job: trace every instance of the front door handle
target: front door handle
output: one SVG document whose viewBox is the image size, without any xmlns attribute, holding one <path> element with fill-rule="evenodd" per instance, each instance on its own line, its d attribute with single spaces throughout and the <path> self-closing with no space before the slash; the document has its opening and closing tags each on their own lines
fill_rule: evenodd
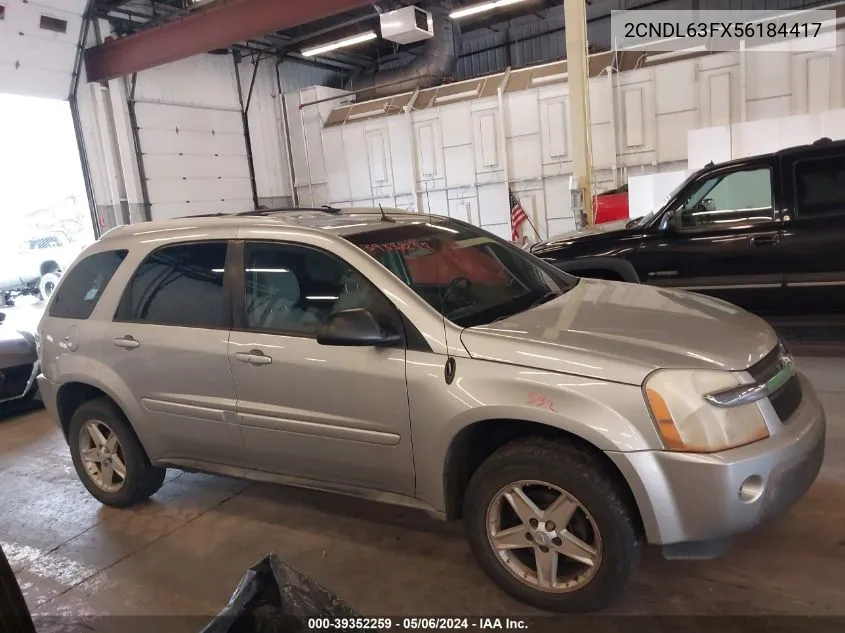
<svg viewBox="0 0 845 633">
<path fill-rule="evenodd" d="M 113 339 L 113 343 L 117 346 L 126 349 L 134 349 L 140 347 L 141 343 L 135 339 L 131 335 L 120 338 Z"/>
<path fill-rule="evenodd" d="M 253 365 L 267 365 L 272 363 L 272 358 L 259 350 L 252 350 L 247 353 L 240 352 L 235 354 L 236 360 Z"/>
<path fill-rule="evenodd" d="M 774 245 L 778 242 L 777 236 L 773 235 L 762 235 L 758 236 L 754 236 L 750 238 L 751 245 L 757 246 Z"/>
</svg>

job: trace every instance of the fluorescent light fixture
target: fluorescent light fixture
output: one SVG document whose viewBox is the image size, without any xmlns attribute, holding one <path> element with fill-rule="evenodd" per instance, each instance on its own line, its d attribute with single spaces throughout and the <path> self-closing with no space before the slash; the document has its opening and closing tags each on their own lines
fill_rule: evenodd
<svg viewBox="0 0 845 633">
<path fill-rule="evenodd" d="M 477 97 L 479 94 L 479 88 L 475 88 L 474 90 L 470 90 L 458 93 L 447 95 L 438 96 L 433 99 L 435 104 L 450 102 L 466 98 Z"/>
<path fill-rule="evenodd" d="M 318 295 L 316 296 L 306 296 L 306 300 L 315 301 L 336 301 L 340 298 L 338 296 L 324 295 L 325 296 Z"/>
<path fill-rule="evenodd" d="M 531 85 L 543 84 L 566 79 L 569 73 L 566 72 L 550 75 L 531 78 Z"/>
<path fill-rule="evenodd" d="M 469 16 L 493 10 L 498 8 L 520 3 L 526 0 L 495 0 L 492 1 L 464 8 L 450 13 L 449 17 L 452 19 L 458 19 Z"/>
<path fill-rule="evenodd" d="M 346 117 L 347 121 L 360 119 L 372 116 L 381 115 L 385 115 L 385 108 L 383 107 L 381 108 L 364 111 L 351 114 Z"/>
<path fill-rule="evenodd" d="M 304 57 L 310 57 L 318 55 L 342 48 L 351 46 L 375 39 L 379 36 L 373 31 L 365 33 L 318 47 L 302 50 L 301 53 Z"/>
</svg>

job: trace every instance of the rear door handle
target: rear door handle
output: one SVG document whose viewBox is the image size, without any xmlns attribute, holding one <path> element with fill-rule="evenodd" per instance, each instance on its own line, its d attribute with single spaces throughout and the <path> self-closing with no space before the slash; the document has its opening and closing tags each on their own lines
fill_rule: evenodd
<svg viewBox="0 0 845 633">
<path fill-rule="evenodd" d="M 140 347 L 141 343 L 133 338 L 132 336 L 125 336 L 125 337 L 113 339 L 113 344 L 117 346 L 126 349 L 134 349 Z"/>
<path fill-rule="evenodd" d="M 252 350 L 247 353 L 240 352 L 235 354 L 236 360 L 254 365 L 267 365 L 272 363 L 272 358 L 259 350 Z"/>
<path fill-rule="evenodd" d="M 777 236 L 773 235 L 762 235 L 760 236 L 754 236 L 750 238 L 751 244 L 756 246 L 773 245 L 778 242 Z"/>
</svg>

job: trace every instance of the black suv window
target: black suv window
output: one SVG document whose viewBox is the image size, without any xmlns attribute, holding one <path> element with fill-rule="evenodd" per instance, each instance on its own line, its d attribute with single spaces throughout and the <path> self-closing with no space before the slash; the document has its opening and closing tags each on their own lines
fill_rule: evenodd
<svg viewBox="0 0 845 633">
<path fill-rule="evenodd" d="M 795 178 L 796 212 L 799 217 L 820 216 L 845 213 L 845 156 L 838 156 L 799 161 L 795 166 Z"/>
<path fill-rule="evenodd" d="M 111 279 L 127 255 L 126 249 L 96 253 L 83 259 L 68 272 L 53 297 L 50 306 L 49 314 L 53 317 L 75 319 L 85 319 L 89 318 Z"/>
<path fill-rule="evenodd" d="M 764 167 L 720 174 L 704 180 L 694 187 L 675 211 L 679 228 L 714 228 L 718 227 L 729 228 L 733 225 L 769 222 L 773 222 L 773 201 L 770 168 Z"/>
<path fill-rule="evenodd" d="M 343 310 L 357 308 L 369 308 L 381 322 L 395 324 L 398 317 L 394 307 L 364 276 L 347 263 L 328 253 L 309 247 L 267 242 L 248 242 L 245 246 L 245 304 L 247 327 L 252 330 L 314 337 L 319 326 L 333 313 Z"/>
<path fill-rule="evenodd" d="M 215 328 L 228 327 L 230 319 L 223 284 L 227 252 L 227 242 L 205 242 L 176 245 L 162 248 L 149 255 L 140 265 L 127 286 L 116 316 L 117 320 L 176 326 Z"/>
</svg>

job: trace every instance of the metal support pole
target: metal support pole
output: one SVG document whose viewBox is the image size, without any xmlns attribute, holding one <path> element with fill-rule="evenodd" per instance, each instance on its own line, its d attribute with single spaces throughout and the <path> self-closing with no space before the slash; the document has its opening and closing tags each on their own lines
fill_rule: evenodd
<svg viewBox="0 0 845 633">
<path fill-rule="evenodd" d="M 570 128 L 573 132 L 572 136 L 573 162 L 573 176 L 575 183 L 573 194 L 573 202 L 576 206 L 580 204 L 580 209 L 573 208 L 577 224 L 593 223 L 591 181 L 592 169 L 590 141 L 590 115 L 588 49 L 586 22 L 586 7 L 585 0 L 565 0 L 564 9 L 568 81 L 570 93 Z"/>
<path fill-rule="evenodd" d="M 137 82 L 137 72 L 131 76 L 130 83 L 130 87 L 128 92 L 127 105 L 135 152 L 138 168 L 144 213 L 144 218 L 148 221 L 152 220 L 151 213 L 151 206 L 140 140 L 140 130 L 137 121 L 135 106 L 135 93 Z"/>
<path fill-rule="evenodd" d="M 247 105 L 245 105 L 239 69 L 240 55 L 233 53 L 233 58 L 238 95 L 241 112 L 244 137 L 247 156 L 247 161 L 253 200 L 255 211 L 259 206 L 257 187 L 253 158 L 252 147 L 249 127 Z M 254 83 L 257 72 L 258 60 L 254 64 L 253 76 L 252 81 Z M 250 96 L 251 98 L 252 84 L 250 90 Z"/>
<path fill-rule="evenodd" d="M 290 133 L 287 112 L 287 105 L 286 98 L 282 92 L 281 82 L 279 70 L 279 66 L 281 62 L 276 62 L 276 73 L 279 103 L 281 108 L 281 118 L 283 129 L 283 139 L 285 146 L 288 168 L 288 175 L 292 201 L 294 206 L 299 206 L 299 202 L 295 184 L 295 175 Z"/>
<path fill-rule="evenodd" d="M 68 97 L 74 131 L 78 149 L 89 208 L 95 239 L 98 239 L 101 233 L 96 208 L 96 203 L 88 158 L 77 101 L 77 95 L 82 64 L 83 54 L 91 22 L 96 19 L 93 9 L 93 0 L 88 0 L 84 14 L 81 32 L 77 47 L 74 63 L 71 84 Z"/>
</svg>

